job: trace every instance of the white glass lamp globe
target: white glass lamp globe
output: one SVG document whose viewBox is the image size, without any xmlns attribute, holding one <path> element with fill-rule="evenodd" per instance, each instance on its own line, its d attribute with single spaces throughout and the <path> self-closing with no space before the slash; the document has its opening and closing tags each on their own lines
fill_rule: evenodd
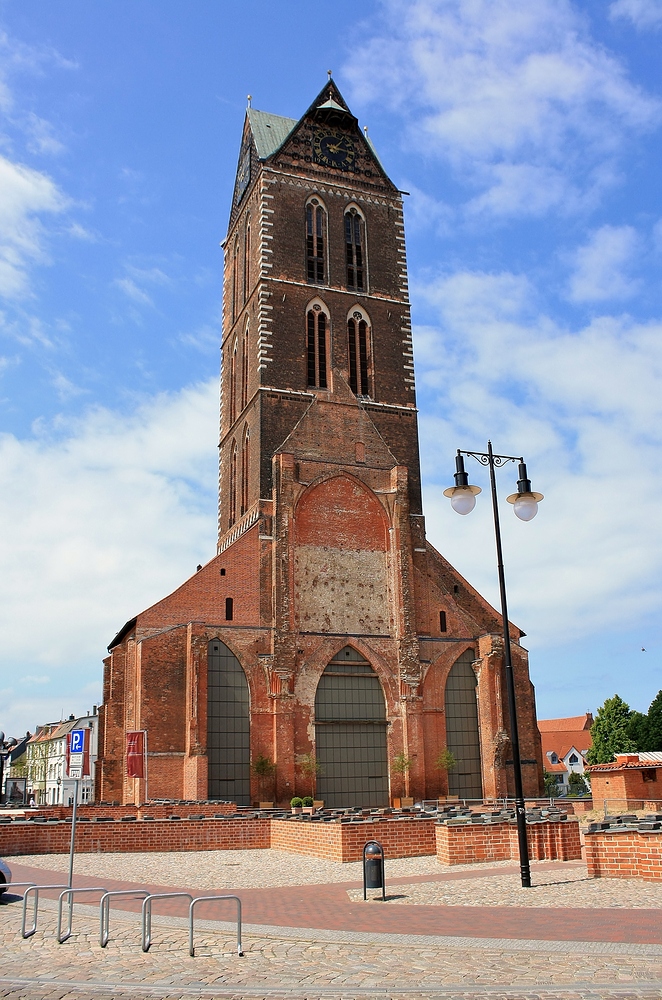
<svg viewBox="0 0 662 1000">
<path fill-rule="evenodd" d="M 452 508 L 459 514 L 464 515 L 468 514 L 475 508 L 476 502 L 476 497 L 474 491 L 468 486 L 466 487 L 456 487 L 453 491 L 450 499 Z"/>
<path fill-rule="evenodd" d="M 525 493 L 517 493 L 507 497 L 507 501 L 513 505 L 515 515 L 521 520 L 526 521 L 532 520 L 536 515 L 538 511 L 538 504 L 544 498 L 542 494 L 531 492 Z"/>
</svg>

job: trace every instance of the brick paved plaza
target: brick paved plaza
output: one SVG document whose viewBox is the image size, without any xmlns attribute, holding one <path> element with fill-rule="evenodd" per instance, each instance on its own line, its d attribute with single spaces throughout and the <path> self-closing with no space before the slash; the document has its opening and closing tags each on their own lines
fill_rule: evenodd
<svg viewBox="0 0 662 1000">
<path fill-rule="evenodd" d="M 584 866 L 576 862 L 544 862 L 533 864 L 533 889 L 521 890 L 517 867 L 509 862 L 444 870 L 433 857 L 387 861 L 387 903 L 361 900 L 360 867 L 268 851 L 228 851 L 149 855 L 81 855 L 76 858 L 75 884 L 114 888 L 145 886 L 157 891 L 185 889 L 199 893 L 236 890 L 244 903 L 244 958 L 234 955 L 234 927 L 223 904 L 211 904 L 196 922 L 196 958 L 189 958 L 183 905 L 167 900 L 154 909 L 152 949 L 145 955 L 140 948 L 139 902 L 125 901 L 113 905 L 110 942 L 104 951 L 98 944 L 98 906 L 76 904 L 73 937 L 61 946 L 55 941 L 55 898 L 41 903 L 37 935 L 25 941 L 20 936 L 21 901 L 16 895 L 0 905 L 0 997 L 52 1000 L 95 998 L 280 998 L 346 1000 L 356 997 L 459 998 L 605 1000 L 662 997 L 662 887 L 639 880 L 587 880 Z M 45 883 L 66 881 L 65 855 L 12 858 L 13 879 Z"/>
</svg>

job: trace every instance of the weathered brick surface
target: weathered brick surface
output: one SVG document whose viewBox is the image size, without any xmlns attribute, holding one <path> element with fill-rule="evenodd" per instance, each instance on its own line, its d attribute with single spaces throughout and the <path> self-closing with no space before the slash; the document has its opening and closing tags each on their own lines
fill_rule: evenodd
<svg viewBox="0 0 662 1000">
<path fill-rule="evenodd" d="M 487 824 L 437 824 L 435 830 L 437 855 L 441 863 L 450 865 L 513 859 L 519 857 L 517 825 L 513 821 Z M 581 846 L 578 820 L 569 820 L 561 822 L 546 822 L 527 825 L 527 836 L 530 859 L 535 860 L 581 860 Z"/>
<path fill-rule="evenodd" d="M 446 744 L 445 685 L 454 661 L 469 649 L 474 655 L 478 686 L 483 793 L 488 798 L 514 793 L 499 614 L 427 543 L 422 508 L 402 198 L 375 160 L 361 132 L 348 124 L 357 150 L 356 170 L 345 172 L 315 163 L 311 154 L 314 108 L 271 159 L 260 162 L 247 124 L 244 131 L 245 148 L 251 149 L 251 181 L 242 199 L 233 206 L 225 248 L 221 392 L 218 555 L 170 595 L 137 616 L 105 662 L 98 796 L 108 800 L 144 801 L 145 781 L 124 778 L 124 730 L 145 727 L 149 735 L 149 794 L 154 797 L 207 798 L 207 643 L 220 638 L 238 658 L 248 681 L 251 711 L 251 756 L 268 755 L 277 765 L 271 794 L 279 804 L 310 790 L 295 767 L 297 756 L 314 750 L 314 704 L 318 681 L 330 659 L 348 642 L 364 655 L 380 678 L 386 704 L 389 761 L 402 752 L 413 760 L 406 782 L 398 774 L 389 774 L 389 795 L 431 798 L 448 793 L 446 774 L 434 762 Z M 519 644 L 520 630 L 511 625 L 525 795 L 535 796 L 541 789 L 542 757 L 526 651 Z M 368 364 L 369 398 L 354 396 L 348 385 L 348 316 L 360 309 L 372 329 Z M 314 301 L 329 312 L 327 388 L 308 387 L 306 312 Z M 305 204 L 314 195 L 326 207 L 326 273 L 322 286 L 307 283 Z M 365 218 L 366 286 L 361 294 L 346 287 L 344 213 L 353 204 Z M 233 621 L 225 620 L 226 598 L 233 598 Z M 251 800 L 264 797 L 252 776 Z M 230 501 L 232 480 L 236 491 L 233 520 Z M 446 613 L 447 630 L 440 631 L 440 610 Z M 243 443 L 250 434 L 244 473 Z"/>
<path fill-rule="evenodd" d="M 662 878 L 662 834 L 657 831 L 640 831 L 634 830 L 608 830 L 585 834 L 585 845 L 587 869 L 590 877 L 625 878 L 637 877 L 649 880 L 657 880 Z"/>
</svg>

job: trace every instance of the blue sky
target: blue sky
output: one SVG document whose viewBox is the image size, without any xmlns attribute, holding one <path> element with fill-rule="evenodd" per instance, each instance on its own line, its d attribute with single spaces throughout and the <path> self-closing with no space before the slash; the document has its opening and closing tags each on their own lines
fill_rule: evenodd
<svg viewBox="0 0 662 1000">
<path fill-rule="evenodd" d="M 616 692 L 644 711 L 660 687 L 662 566 L 661 515 L 662 267 L 660 0 L 565 2 L 558 0 L 396 0 L 333 4 L 149 0 L 0 2 L 0 554 L 0 729 L 17 733 L 100 700 L 101 656 L 123 621 L 171 590 L 214 553 L 221 256 L 247 93 L 257 108 L 298 118 L 321 88 L 329 68 L 397 185 L 411 194 L 405 199 L 428 536 L 491 601 L 497 602 L 494 545 L 486 493 L 470 518 L 453 515 L 441 493 L 451 480 L 455 448 L 483 449 L 489 436 L 498 452 L 525 455 L 534 487 L 546 495 L 535 522 L 518 523 L 504 502 L 502 514 L 511 617 L 526 631 L 540 717 L 580 714 Z M 514 468 L 500 471 L 501 499 L 514 490 Z M 474 463 L 473 480 L 486 487 L 484 471 Z"/>
</svg>

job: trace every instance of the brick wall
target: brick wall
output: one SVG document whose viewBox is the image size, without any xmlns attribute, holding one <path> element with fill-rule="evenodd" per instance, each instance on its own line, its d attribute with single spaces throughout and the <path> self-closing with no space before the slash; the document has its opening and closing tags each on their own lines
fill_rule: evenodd
<svg viewBox="0 0 662 1000">
<path fill-rule="evenodd" d="M 513 859 L 519 858 L 517 824 L 510 822 L 484 824 L 437 824 L 435 828 L 437 857 L 441 863 L 450 865 Z M 527 835 L 530 860 L 581 860 L 581 846 L 578 821 L 569 820 L 563 822 L 527 824 Z"/>
<path fill-rule="evenodd" d="M 585 834 L 586 861 L 589 877 L 624 878 L 642 878 L 648 880 L 657 880 L 662 878 L 662 835 L 656 831 L 640 831 L 631 829 L 620 831 L 609 830 Z"/>
</svg>

